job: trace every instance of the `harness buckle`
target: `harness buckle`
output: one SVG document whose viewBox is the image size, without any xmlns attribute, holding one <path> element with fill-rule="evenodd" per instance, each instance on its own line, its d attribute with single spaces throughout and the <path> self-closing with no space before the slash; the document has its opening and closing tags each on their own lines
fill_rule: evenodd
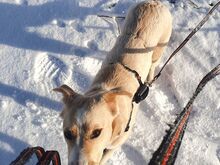
<svg viewBox="0 0 220 165">
<path fill-rule="evenodd" d="M 144 83 L 141 83 L 135 94 L 133 98 L 133 101 L 136 103 L 138 103 L 145 99 L 148 95 L 149 91 L 149 85 Z"/>
</svg>

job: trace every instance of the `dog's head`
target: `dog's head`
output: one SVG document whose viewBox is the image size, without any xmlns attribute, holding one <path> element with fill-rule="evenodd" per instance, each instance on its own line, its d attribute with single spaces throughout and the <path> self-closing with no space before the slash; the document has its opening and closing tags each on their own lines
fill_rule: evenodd
<svg viewBox="0 0 220 165">
<path fill-rule="evenodd" d="M 71 88 L 66 85 L 63 85 L 60 87 L 53 90 L 63 94 L 64 109 L 61 114 L 63 121 L 63 126 L 64 136 L 68 146 L 68 160 L 69 164 L 77 165 L 78 164 L 99 164 L 103 157 L 105 149 L 109 147 L 112 141 L 117 135 L 121 133 L 122 127 L 120 120 L 116 120 L 119 115 L 119 105 L 117 101 L 117 97 L 124 95 L 131 96 L 128 92 L 118 90 L 114 90 L 107 92 L 102 92 L 91 96 L 81 95 L 74 92 Z"/>
</svg>

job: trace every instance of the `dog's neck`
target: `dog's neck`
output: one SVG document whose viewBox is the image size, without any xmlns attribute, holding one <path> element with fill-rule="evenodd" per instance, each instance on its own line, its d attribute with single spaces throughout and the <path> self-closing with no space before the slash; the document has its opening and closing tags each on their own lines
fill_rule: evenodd
<svg viewBox="0 0 220 165">
<path fill-rule="evenodd" d="M 132 72 L 127 71 L 123 66 L 117 63 L 118 64 L 110 64 L 105 66 L 99 71 L 94 80 L 90 88 L 89 89 L 86 93 L 86 95 L 92 95 L 96 93 L 103 93 L 107 91 L 110 91 L 116 88 L 121 88 L 121 89 L 130 93 L 131 93 L 133 96 L 136 91 L 139 85 L 137 80 Z"/>
</svg>

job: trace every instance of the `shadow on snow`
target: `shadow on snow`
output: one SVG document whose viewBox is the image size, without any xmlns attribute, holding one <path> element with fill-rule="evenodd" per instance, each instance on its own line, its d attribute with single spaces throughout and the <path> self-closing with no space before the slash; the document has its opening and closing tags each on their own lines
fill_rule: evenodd
<svg viewBox="0 0 220 165">
<path fill-rule="evenodd" d="M 0 142 L 7 143 L 7 145 L 9 145 L 12 150 L 12 151 L 7 150 L 0 148 L 0 161 L 2 164 L 7 163 L 9 164 L 11 162 L 15 159 L 16 159 L 16 158 L 23 149 L 29 146 L 29 144 L 27 144 L 27 143 L 16 138 L 8 135 L 1 132 L 0 133 Z"/>
<path fill-rule="evenodd" d="M 0 44 L 8 45 L 19 48 L 35 50 L 40 51 L 45 51 L 54 53 L 67 54 L 74 54 L 80 56 L 84 56 L 88 53 L 89 49 L 83 47 L 70 44 L 55 39 L 47 38 L 43 37 L 34 32 L 28 32 L 26 29 L 29 27 L 33 27 L 42 26 L 55 19 L 69 20 L 74 19 L 84 19 L 88 15 L 97 13 L 99 11 L 99 7 L 103 4 L 100 2 L 92 8 L 86 7 L 80 7 L 78 3 L 73 0 L 66 0 L 64 1 L 59 1 L 49 2 L 44 4 L 31 6 L 25 5 L 18 5 L 6 3 L 0 3 L 0 20 L 1 24 L 0 29 Z"/>
<path fill-rule="evenodd" d="M 29 101 L 35 102 L 36 103 L 41 106 L 58 111 L 60 111 L 62 106 L 61 103 L 58 102 L 50 99 L 44 96 L 41 96 L 36 94 L 32 92 L 26 91 L 22 89 L 17 88 L 9 85 L 4 84 L 0 82 L 0 94 L 5 96 L 10 97 L 14 100 L 19 104 L 26 106 L 26 102 Z"/>
</svg>

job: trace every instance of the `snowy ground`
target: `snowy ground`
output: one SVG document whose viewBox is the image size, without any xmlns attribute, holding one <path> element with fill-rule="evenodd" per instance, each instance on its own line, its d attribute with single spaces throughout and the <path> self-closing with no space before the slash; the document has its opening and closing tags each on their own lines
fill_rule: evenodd
<svg viewBox="0 0 220 165">
<path fill-rule="evenodd" d="M 67 150 L 62 133 L 62 122 L 59 116 L 61 109 L 60 97 L 50 90 L 64 83 L 69 85 L 77 91 L 83 92 L 88 88 L 93 77 L 99 69 L 107 51 L 111 50 L 117 36 L 117 30 L 111 20 L 105 20 L 96 16 L 97 14 L 120 15 L 125 15 L 129 6 L 140 0 L 90 0 L 0 0 L 0 120 L 0 165 L 6 165 L 16 158 L 22 150 L 28 146 L 41 146 L 48 150 L 53 149 L 60 151 L 63 164 L 67 164 Z M 137 121 L 132 134 L 126 144 L 121 147 L 108 164 L 128 165 L 142 165 L 147 164 L 153 152 L 157 149 L 167 128 L 166 124 L 174 120 L 176 114 L 183 108 L 199 82 L 206 73 L 220 62 L 220 7 L 207 23 L 178 54 L 167 67 L 161 78 L 154 85 L 148 98 L 140 106 L 140 110 L 137 117 Z M 220 164 L 220 76 L 206 86 L 195 102 L 192 114 L 176 161 L 176 165 L 215 165 Z M 190 31 L 204 16 L 210 8 L 218 0 L 162 0 L 170 9 L 174 18 L 172 36 L 170 42 L 160 66 L 168 56 L 180 43 Z"/>
</svg>

